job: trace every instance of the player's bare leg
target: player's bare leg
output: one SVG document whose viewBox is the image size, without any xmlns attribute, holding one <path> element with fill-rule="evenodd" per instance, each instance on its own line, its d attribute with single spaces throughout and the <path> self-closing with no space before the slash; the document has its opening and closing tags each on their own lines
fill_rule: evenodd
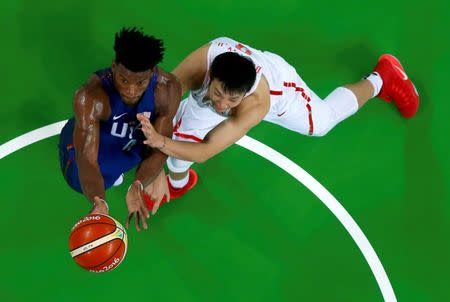
<svg viewBox="0 0 450 302">
<path fill-rule="evenodd" d="M 185 172 L 177 173 L 169 170 L 169 174 L 171 179 L 176 180 L 181 180 L 185 179 L 188 175 L 188 171 L 190 170 L 183 171 Z"/>
<path fill-rule="evenodd" d="M 375 90 L 373 84 L 368 80 L 361 80 L 361 81 L 351 84 L 344 85 L 344 87 L 352 91 L 355 96 L 356 96 L 358 104 L 358 109 L 360 109 L 369 99 L 373 98 Z"/>
</svg>

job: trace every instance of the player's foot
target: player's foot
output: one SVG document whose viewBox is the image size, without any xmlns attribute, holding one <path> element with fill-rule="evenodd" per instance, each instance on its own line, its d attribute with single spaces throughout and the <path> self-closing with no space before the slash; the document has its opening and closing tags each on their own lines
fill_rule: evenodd
<svg viewBox="0 0 450 302">
<path fill-rule="evenodd" d="M 181 197 L 194 187 L 197 183 L 198 179 L 198 175 L 197 174 L 193 169 L 189 169 L 189 178 L 188 182 L 184 187 L 180 188 L 174 188 L 171 184 L 168 176 L 166 176 L 167 178 L 170 195 L 170 200 L 176 199 Z M 155 203 L 147 194 L 144 194 L 144 199 L 148 209 L 150 211 L 152 210 Z M 164 196 L 160 204 L 160 206 L 164 204 L 167 201 L 165 196 Z"/>
<path fill-rule="evenodd" d="M 376 96 L 388 102 L 394 101 L 398 109 L 403 116 L 407 118 L 413 117 L 417 112 L 419 105 L 419 98 L 418 93 L 414 85 L 405 72 L 398 59 L 393 56 L 388 54 L 384 54 L 379 59 L 374 71 L 378 73 L 383 81 L 383 84 L 380 93 Z"/>
</svg>

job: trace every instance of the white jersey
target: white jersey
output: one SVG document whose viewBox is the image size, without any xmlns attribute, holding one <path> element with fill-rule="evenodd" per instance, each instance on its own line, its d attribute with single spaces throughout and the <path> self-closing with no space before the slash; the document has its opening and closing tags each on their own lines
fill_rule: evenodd
<svg viewBox="0 0 450 302">
<path fill-rule="evenodd" d="M 254 63 L 256 70 L 256 79 L 254 84 L 250 90 L 245 96 L 252 94 L 256 89 L 259 84 L 262 74 L 266 78 L 271 92 L 270 103 L 270 109 L 267 118 L 274 114 L 280 114 L 286 110 L 291 98 L 294 97 L 296 86 L 287 86 L 286 83 L 294 83 L 295 79 L 298 82 L 299 78 L 294 68 L 287 63 L 284 59 L 277 55 L 266 51 L 261 51 L 239 42 L 226 37 L 222 37 L 211 41 L 207 56 L 207 70 L 208 71 L 214 59 L 219 55 L 226 52 L 235 52 L 250 59 Z M 207 71 L 202 86 L 198 89 L 192 91 L 190 96 L 198 102 L 199 106 L 206 106 L 215 111 L 210 102 L 204 100 L 210 83 L 209 73 Z M 295 83 L 300 86 L 306 86 L 301 80 L 301 83 Z M 287 87 L 290 87 L 289 91 L 285 91 Z"/>
</svg>

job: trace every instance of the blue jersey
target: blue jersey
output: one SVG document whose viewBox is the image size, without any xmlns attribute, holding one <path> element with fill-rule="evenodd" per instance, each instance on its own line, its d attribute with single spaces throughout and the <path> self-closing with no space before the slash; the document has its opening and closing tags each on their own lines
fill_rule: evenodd
<svg viewBox="0 0 450 302">
<path fill-rule="evenodd" d="M 100 122 L 100 134 L 98 156 L 98 162 L 104 181 L 105 189 L 111 187 L 121 174 L 131 169 L 139 164 L 143 158 L 143 149 L 147 147 L 142 143 L 145 138 L 142 132 L 140 123 L 136 117 L 137 113 L 147 112 L 151 112 L 151 120 L 153 123 L 156 117 L 155 111 L 154 92 L 156 87 L 158 74 L 156 68 L 147 88 L 138 103 L 133 106 L 129 106 L 124 103 L 113 82 L 112 70 L 109 68 L 95 72 L 101 79 L 103 88 L 109 97 L 111 110 L 111 114 L 108 120 Z M 61 168 L 66 180 L 72 188 L 79 192 L 82 192 L 78 174 L 78 169 L 75 160 L 75 150 L 73 144 L 74 118 L 71 118 L 62 129 L 59 142 Z"/>
</svg>

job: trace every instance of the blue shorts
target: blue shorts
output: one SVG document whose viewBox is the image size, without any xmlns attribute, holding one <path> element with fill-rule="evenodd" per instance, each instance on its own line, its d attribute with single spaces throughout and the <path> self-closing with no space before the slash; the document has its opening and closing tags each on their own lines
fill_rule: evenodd
<svg viewBox="0 0 450 302">
<path fill-rule="evenodd" d="M 75 159 L 75 150 L 72 144 L 64 145 L 60 143 L 58 147 L 59 151 L 60 168 L 63 175 L 66 181 L 72 189 L 80 193 L 83 193 L 81 187 L 78 174 L 78 170 L 77 165 Z"/>
<path fill-rule="evenodd" d="M 66 181 L 71 188 L 79 193 L 83 193 L 79 177 L 78 167 L 76 161 L 75 149 L 72 141 L 73 134 L 70 125 L 67 125 L 70 127 L 64 127 L 61 133 L 58 147 L 59 151 L 60 169 Z M 119 160 L 112 162 L 103 163 L 103 167 L 100 169 L 103 177 L 105 190 L 111 187 L 114 183 L 121 175 L 121 174 L 127 172 L 120 169 L 122 163 L 124 162 Z"/>
</svg>

